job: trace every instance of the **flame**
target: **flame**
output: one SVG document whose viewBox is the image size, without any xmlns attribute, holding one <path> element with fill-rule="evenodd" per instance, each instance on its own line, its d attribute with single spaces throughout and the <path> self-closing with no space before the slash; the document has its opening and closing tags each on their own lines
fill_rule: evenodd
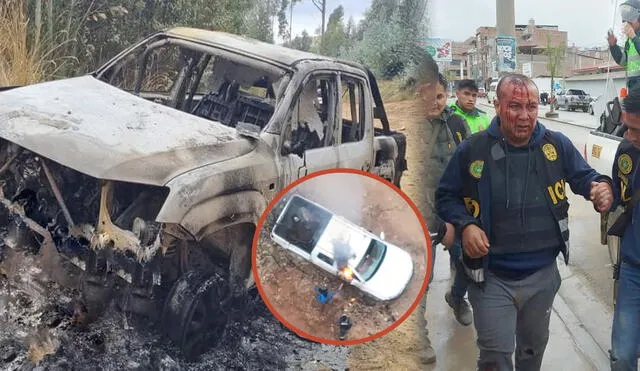
<svg viewBox="0 0 640 371">
<path fill-rule="evenodd" d="M 353 278 L 354 273 L 352 269 L 350 267 L 346 267 L 342 269 L 341 272 L 343 276 L 346 280 L 351 281 Z"/>
</svg>

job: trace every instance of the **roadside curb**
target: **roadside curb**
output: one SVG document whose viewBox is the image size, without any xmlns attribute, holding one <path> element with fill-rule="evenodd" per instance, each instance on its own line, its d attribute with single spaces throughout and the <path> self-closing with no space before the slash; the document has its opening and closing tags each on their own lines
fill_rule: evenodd
<svg viewBox="0 0 640 371">
<path fill-rule="evenodd" d="M 594 130 L 598 127 L 594 127 L 575 123 L 554 118 L 540 117 L 538 118 L 551 121 L 570 125 L 574 126 Z M 494 107 L 486 103 L 480 102 L 479 104 L 486 107 L 493 108 L 495 108 Z"/>
<path fill-rule="evenodd" d="M 575 345 L 589 362 L 594 366 L 596 370 L 605 370 L 609 368 L 610 364 L 607 351 L 604 349 L 599 338 L 601 334 L 593 333 L 593 328 L 586 322 L 582 320 L 583 315 L 574 311 L 571 305 L 565 300 L 566 292 L 559 292 L 554 299 L 552 308 L 570 334 L 573 340 Z M 568 281 L 575 277 L 572 276 L 562 280 L 562 285 L 571 285 Z M 565 269 L 570 270 L 567 266 Z"/>
</svg>

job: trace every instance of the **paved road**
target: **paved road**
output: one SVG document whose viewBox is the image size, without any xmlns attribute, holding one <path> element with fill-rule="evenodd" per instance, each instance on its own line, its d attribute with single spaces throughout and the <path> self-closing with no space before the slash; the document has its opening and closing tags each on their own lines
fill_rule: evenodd
<svg viewBox="0 0 640 371">
<path fill-rule="evenodd" d="M 559 260 L 563 283 L 554 303 L 550 339 L 543 364 L 542 370 L 609 370 L 607 352 L 610 346 L 610 338 L 612 311 L 612 281 L 607 248 L 599 243 L 599 215 L 594 210 L 590 202 L 567 191 L 571 205 L 570 214 L 571 241 L 572 249 L 569 268 Z M 477 351 L 473 327 L 462 327 L 456 322 L 443 298 L 450 284 L 450 276 L 447 261 L 449 255 L 439 247 L 434 274 L 434 282 L 428 296 L 427 305 L 432 340 L 439 357 L 437 364 L 430 370 L 450 370 L 473 369 Z M 559 111 L 560 119 L 568 122 L 539 119 L 543 124 L 552 130 L 560 131 L 570 138 L 581 154 L 590 129 L 598 125 L 594 116 L 580 112 Z M 483 109 L 493 116 L 495 112 L 490 106 L 482 105 Z M 548 108 L 541 107 L 542 117 Z"/>
</svg>

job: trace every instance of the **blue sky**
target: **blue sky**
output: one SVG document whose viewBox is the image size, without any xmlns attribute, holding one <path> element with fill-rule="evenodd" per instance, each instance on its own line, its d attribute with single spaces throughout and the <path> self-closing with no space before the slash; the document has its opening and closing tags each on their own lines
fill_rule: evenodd
<svg viewBox="0 0 640 371">
<path fill-rule="evenodd" d="M 515 0 L 515 19 L 517 24 L 526 24 L 530 18 L 534 18 L 537 24 L 557 24 L 561 30 L 568 31 L 569 42 L 584 47 L 604 45 L 607 30 L 612 27 L 621 40 L 619 14 L 614 21 L 614 11 L 622 0 Z M 496 18 L 496 0 L 429 0 L 432 36 L 453 39 L 460 42 L 475 34 L 476 29 L 481 26 L 495 26 Z M 310 0 L 304 0 L 294 7 L 293 20 L 293 35 L 300 34 L 305 28 L 311 35 L 321 25 L 320 13 Z M 352 15 L 357 22 L 361 19 L 372 0 L 327 0 L 327 17 L 337 6 L 342 5 L 345 10 L 345 22 Z"/>
</svg>

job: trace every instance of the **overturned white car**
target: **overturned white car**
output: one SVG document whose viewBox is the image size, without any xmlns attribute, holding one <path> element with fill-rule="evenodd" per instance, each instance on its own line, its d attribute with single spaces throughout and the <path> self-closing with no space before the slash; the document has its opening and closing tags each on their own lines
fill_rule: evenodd
<svg viewBox="0 0 640 371">
<path fill-rule="evenodd" d="M 271 232 L 271 238 L 279 245 L 328 272 L 340 277 L 374 298 L 383 301 L 395 299 L 403 293 L 412 278 L 414 270 L 412 258 L 406 251 L 382 239 L 342 217 L 313 202 L 295 194 L 286 204 Z"/>
</svg>

